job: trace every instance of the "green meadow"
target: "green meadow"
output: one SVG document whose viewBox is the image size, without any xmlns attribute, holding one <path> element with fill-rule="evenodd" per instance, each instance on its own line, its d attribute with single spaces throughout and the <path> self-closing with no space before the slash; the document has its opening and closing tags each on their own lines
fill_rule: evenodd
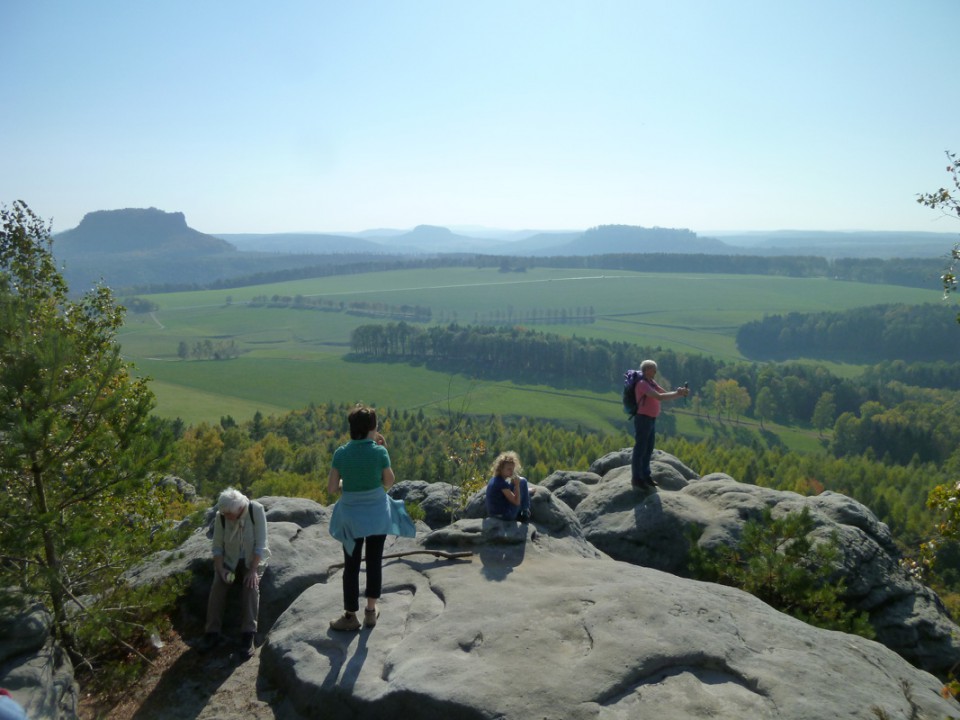
<svg viewBox="0 0 960 720">
<path fill-rule="evenodd" d="M 475 380 L 406 364 L 357 362 L 347 359 L 351 330 L 363 324 L 389 321 L 340 312 L 247 306 L 256 296 L 301 296 L 335 301 L 427 306 L 436 322 L 514 324 L 563 335 L 575 335 L 703 354 L 726 360 L 740 359 L 734 340 L 739 325 L 770 314 L 840 310 L 883 303 L 922 303 L 939 301 L 940 291 L 811 279 L 734 275 L 655 274 L 614 271 L 539 269 L 517 272 L 458 267 L 336 276 L 241 288 L 144 296 L 160 306 L 154 314 L 130 315 L 119 337 L 126 359 L 133 362 L 138 373 L 151 378 L 159 415 L 193 423 L 218 420 L 226 414 L 243 421 L 258 411 L 270 415 L 329 401 L 365 402 L 388 408 L 552 419 L 569 425 L 607 431 L 624 431 L 616 387 L 606 394 Z M 242 354 L 231 360 L 183 360 L 178 357 L 178 345 L 206 340 L 235 342 Z M 595 322 L 584 324 L 542 324 L 544 314 L 565 311 L 578 314 L 588 309 Z M 833 366 L 834 372 L 854 374 L 858 368 Z"/>
</svg>

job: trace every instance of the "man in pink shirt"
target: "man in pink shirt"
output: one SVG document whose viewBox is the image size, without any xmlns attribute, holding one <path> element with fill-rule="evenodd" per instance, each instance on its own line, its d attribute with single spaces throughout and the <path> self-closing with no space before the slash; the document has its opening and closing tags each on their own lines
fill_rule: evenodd
<svg viewBox="0 0 960 720">
<path fill-rule="evenodd" d="M 657 486 L 651 475 L 650 461 L 654 447 L 656 418 L 660 414 L 661 402 L 688 396 L 690 390 L 685 386 L 672 391 L 665 391 L 655 380 L 658 365 L 652 360 L 643 360 L 640 366 L 641 378 L 635 385 L 634 390 L 637 403 L 637 413 L 634 417 L 635 443 L 632 459 L 632 486 L 637 489 L 642 489 Z"/>
</svg>

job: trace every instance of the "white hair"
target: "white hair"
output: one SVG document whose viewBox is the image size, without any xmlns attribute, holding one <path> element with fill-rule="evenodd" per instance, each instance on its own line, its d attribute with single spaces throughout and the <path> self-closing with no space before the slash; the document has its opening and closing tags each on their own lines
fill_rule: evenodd
<svg viewBox="0 0 960 720">
<path fill-rule="evenodd" d="M 640 370 L 642 374 L 649 368 L 657 368 L 657 363 L 650 359 L 642 361 L 640 365 Z"/>
<path fill-rule="evenodd" d="M 217 503 L 219 511 L 224 514 L 229 513 L 235 513 L 245 509 L 249 501 L 240 491 L 229 487 L 221 492 Z"/>
</svg>

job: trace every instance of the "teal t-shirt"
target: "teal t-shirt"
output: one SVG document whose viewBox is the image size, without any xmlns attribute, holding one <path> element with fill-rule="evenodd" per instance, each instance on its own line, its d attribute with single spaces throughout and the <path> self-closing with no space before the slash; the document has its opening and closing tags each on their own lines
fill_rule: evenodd
<svg viewBox="0 0 960 720">
<path fill-rule="evenodd" d="M 382 486 L 382 470 L 391 466 L 389 454 L 386 448 L 377 444 L 371 439 L 353 440 L 337 449 L 334 454 L 332 466 L 339 471 L 342 479 L 342 488 L 344 492 L 368 491 Z"/>
</svg>

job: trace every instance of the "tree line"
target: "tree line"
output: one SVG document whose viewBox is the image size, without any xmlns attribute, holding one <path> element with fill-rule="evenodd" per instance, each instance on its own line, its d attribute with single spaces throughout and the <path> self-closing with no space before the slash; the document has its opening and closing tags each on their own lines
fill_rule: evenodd
<svg viewBox="0 0 960 720">
<path fill-rule="evenodd" d="M 275 294 L 271 296 L 259 295 L 254 297 L 247 303 L 247 307 L 255 308 L 260 307 L 301 309 L 306 310 L 318 310 L 330 312 L 341 312 L 352 315 L 396 319 L 414 322 L 430 322 L 432 318 L 432 309 L 427 306 L 404 304 L 390 304 L 381 302 L 359 301 L 346 302 L 301 295 L 291 296 Z"/>
<path fill-rule="evenodd" d="M 735 422 L 744 417 L 791 426 L 808 427 L 832 436 L 823 440 L 836 457 L 850 457 L 867 453 L 893 464 L 947 461 L 960 445 L 960 396 L 955 390 L 918 388 L 869 370 L 856 379 L 836 376 L 826 366 L 800 362 L 767 363 L 731 362 L 659 348 L 587 338 L 568 337 L 521 328 L 451 325 L 422 328 L 403 323 L 358 326 L 350 339 L 353 358 L 423 363 L 432 368 L 471 377 L 619 392 L 624 372 L 649 356 L 657 359 L 661 376 L 675 385 L 688 381 L 693 389 L 688 406 L 697 415 Z M 932 378 L 939 366 L 931 365 L 928 372 Z"/>
<path fill-rule="evenodd" d="M 960 351 L 960 332 L 956 331 L 956 309 L 949 306 L 929 303 L 918 305 L 889 304 L 850 309 L 841 312 L 795 313 L 768 316 L 745 324 L 739 328 L 736 339 L 738 348 L 745 356 L 758 360 L 775 360 L 793 357 L 807 357 L 840 360 L 857 363 L 871 362 L 877 359 L 916 361 L 946 361 L 955 359 Z"/>
<path fill-rule="evenodd" d="M 274 270 L 198 283 L 175 282 L 143 284 L 123 289 L 129 293 L 160 293 L 235 288 L 321 277 L 410 269 L 439 269 L 453 267 L 497 268 L 524 271 L 538 267 L 635 271 L 639 272 L 767 275 L 789 277 L 828 278 L 845 281 L 927 288 L 943 273 L 943 261 L 938 259 L 875 259 L 845 258 L 832 260 L 815 256 L 774 256 L 661 253 L 620 253 L 562 256 L 513 256 L 452 253 L 427 257 L 374 256 L 365 254 L 308 256 L 316 263 L 292 268 Z"/>
<path fill-rule="evenodd" d="M 426 363 L 430 367 L 457 372 L 476 377 L 553 384 L 566 387 L 583 387 L 601 391 L 613 389 L 621 380 L 624 372 L 655 353 L 664 376 L 701 384 L 713 377 L 722 363 L 704 356 L 677 353 L 657 348 L 646 348 L 624 342 L 612 342 L 600 339 L 562 336 L 514 326 L 476 326 L 453 323 L 422 328 L 401 322 L 397 323 L 362 325 L 351 333 L 351 350 L 353 357 Z"/>
<path fill-rule="evenodd" d="M 178 343 L 177 356 L 183 360 L 227 360 L 239 357 L 241 350 L 234 340 L 220 340 L 215 343 L 209 339 L 201 340 L 196 341 L 190 346 L 185 340 Z"/>
</svg>

